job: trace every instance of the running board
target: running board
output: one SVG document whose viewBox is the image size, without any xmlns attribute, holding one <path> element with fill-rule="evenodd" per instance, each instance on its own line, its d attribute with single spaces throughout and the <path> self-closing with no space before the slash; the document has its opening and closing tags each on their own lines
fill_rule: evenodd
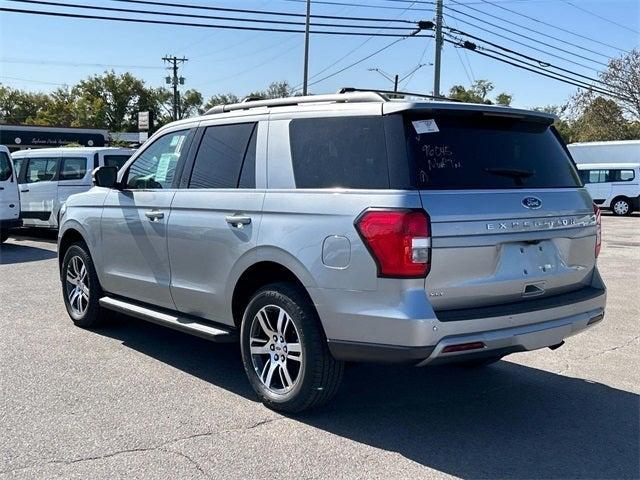
<svg viewBox="0 0 640 480">
<path fill-rule="evenodd" d="M 217 342 L 225 343 L 238 341 L 237 333 L 231 329 L 227 330 L 222 327 L 214 326 L 205 320 L 200 320 L 193 318 L 180 316 L 175 314 L 162 312 L 139 305 L 116 299 L 109 297 L 102 297 L 99 301 L 100 305 L 107 309 L 128 315 L 153 323 Z"/>
</svg>

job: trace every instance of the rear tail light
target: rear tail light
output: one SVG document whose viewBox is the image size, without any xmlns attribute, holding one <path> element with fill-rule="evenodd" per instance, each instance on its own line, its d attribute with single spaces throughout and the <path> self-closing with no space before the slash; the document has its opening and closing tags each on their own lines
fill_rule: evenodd
<svg viewBox="0 0 640 480">
<path fill-rule="evenodd" d="M 464 351 L 476 350 L 485 348 L 485 344 L 482 342 L 472 342 L 470 343 L 456 344 L 447 346 L 443 348 L 442 353 L 450 353 Z"/>
<path fill-rule="evenodd" d="M 384 277 L 417 278 L 426 276 L 430 269 L 431 246 L 430 227 L 429 217 L 424 210 L 394 210 L 367 210 L 355 221 L 355 226 L 363 241 L 372 255 L 378 267 L 378 277 Z"/>
<path fill-rule="evenodd" d="M 594 204 L 594 210 L 596 221 L 596 236 L 595 253 L 595 257 L 598 258 L 601 248 L 602 233 L 601 224 L 601 211 L 598 206 Z"/>
</svg>

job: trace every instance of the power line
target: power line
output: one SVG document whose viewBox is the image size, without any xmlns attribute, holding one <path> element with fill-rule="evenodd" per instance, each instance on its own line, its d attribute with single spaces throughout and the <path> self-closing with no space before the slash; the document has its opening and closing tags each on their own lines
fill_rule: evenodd
<svg viewBox="0 0 640 480">
<path fill-rule="evenodd" d="M 603 57 L 609 59 L 609 55 L 590 49 L 582 45 L 570 42 L 567 40 L 545 33 L 536 30 L 526 26 L 486 12 L 455 0 L 450 0 L 454 3 L 492 18 L 534 33 L 538 35 L 547 37 L 563 43 Z M 464 15 L 469 15 L 462 12 L 458 12 Z M 482 20 L 472 17 L 478 20 L 482 21 Z"/>
<path fill-rule="evenodd" d="M 304 33 L 304 30 L 299 30 L 280 28 L 257 27 L 208 24 L 145 19 L 101 16 L 97 15 L 77 14 L 61 12 L 41 11 L 0 7 L 0 11 L 12 13 L 17 13 L 68 18 L 114 21 L 119 22 L 181 26 L 205 28 L 214 28 L 234 30 L 259 31 L 285 33 Z M 384 33 L 372 34 L 369 32 L 354 32 L 317 30 L 310 32 L 314 34 L 327 35 L 362 36 L 367 36 L 372 35 L 378 37 L 405 38 L 401 33 Z"/>
<path fill-rule="evenodd" d="M 340 6 L 358 7 L 365 8 L 381 9 L 398 10 L 402 10 L 405 8 L 398 6 L 399 7 L 373 5 L 362 3 L 343 2 L 322 0 L 313 0 L 313 4 L 318 4 Z M 306 0 L 280 0 L 282 1 L 300 3 L 306 3 Z M 415 8 L 411 10 L 418 11 L 430 11 L 432 10 L 421 8 Z M 407 2 L 412 1 L 410 0 L 406 0 Z"/>
<path fill-rule="evenodd" d="M 351 68 L 369 59 L 385 50 L 406 39 L 412 36 L 416 36 L 419 31 L 418 29 L 414 34 L 408 35 L 404 37 L 397 39 L 368 55 L 344 67 L 333 73 L 323 77 L 309 84 L 310 86 L 322 82 Z M 432 39 L 434 36 L 425 36 Z"/>
<path fill-rule="evenodd" d="M 503 35 L 494 31 L 486 29 L 473 23 L 448 14 L 448 17 L 470 26 L 477 28 L 484 32 L 504 39 L 528 48 L 550 56 L 592 71 L 598 71 L 597 69 L 571 59 L 547 51 L 523 42 L 508 36 Z"/>
<path fill-rule="evenodd" d="M 133 65 L 113 64 L 91 63 L 78 62 L 68 61 L 28 60 L 8 58 L 0 58 L 0 62 L 5 63 L 21 64 L 40 65 L 55 65 L 77 67 L 82 67 L 86 66 L 89 67 L 112 68 L 139 69 L 162 69 L 162 67 L 147 65 Z"/>
<path fill-rule="evenodd" d="M 491 5 L 514 14 L 538 23 L 574 36 L 586 40 L 612 48 L 625 53 L 629 53 L 628 51 L 613 45 L 602 42 L 593 38 L 552 24 L 534 17 L 522 13 L 489 0 L 480 0 L 485 4 Z"/>
<path fill-rule="evenodd" d="M 631 28 L 627 26 L 612 20 L 598 14 L 575 4 L 567 0 L 561 0 L 565 3 L 575 8 L 595 17 L 614 25 L 632 32 L 635 33 L 640 33 L 639 31 Z"/>
<path fill-rule="evenodd" d="M 0 78 L 2 78 L 11 80 L 31 83 L 44 84 L 58 86 L 67 86 L 67 84 L 45 81 L 31 79 L 27 79 L 9 76 L 0 75 Z"/>
<path fill-rule="evenodd" d="M 184 4 L 178 3 L 154 1 L 150 0 L 110 0 L 116 2 L 142 4 L 169 7 L 175 7 L 187 9 L 193 9 L 242 13 L 246 13 L 262 15 L 294 17 L 304 18 L 307 16 L 301 13 L 285 12 L 245 9 L 232 8 L 228 7 L 217 7 L 205 5 Z M 391 20 L 382 18 L 341 16 L 312 14 L 310 18 L 316 18 L 342 20 L 380 22 L 388 22 Z M 407 23 L 416 23 L 409 20 L 397 20 L 398 22 Z M 299 0 L 301 1 L 306 3 L 306 0 Z"/>
<path fill-rule="evenodd" d="M 521 60 L 516 61 L 520 63 L 517 63 L 491 54 L 471 46 L 469 42 L 459 42 L 448 39 L 446 41 L 459 47 L 466 48 L 477 54 L 505 63 L 530 72 L 581 88 L 585 88 L 589 90 L 622 100 L 626 100 L 626 97 L 609 91 L 580 81 L 555 72 L 551 72 L 541 71 L 539 67 L 527 63 Z"/>
<path fill-rule="evenodd" d="M 218 20 L 238 22 L 278 24 L 300 26 L 304 26 L 306 23 L 284 20 L 246 18 L 221 16 L 198 14 L 191 14 L 171 12 L 163 12 L 144 10 L 123 8 L 96 6 L 90 5 L 48 1 L 44 0 L 5 0 L 13 2 L 42 5 L 92 10 L 125 13 L 145 14 L 149 15 L 212 20 Z M 383 29 L 388 30 L 404 30 L 406 27 L 375 26 L 369 25 L 353 25 L 330 23 L 314 23 L 314 26 L 337 28 L 370 29 L 375 28 L 379 30 Z"/>
<path fill-rule="evenodd" d="M 447 6 L 447 10 L 455 12 L 483 23 L 503 30 L 510 33 L 545 46 L 571 55 L 578 58 L 592 62 L 592 63 L 601 65 L 606 67 L 607 64 L 591 58 L 545 42 L 504 27 L 479 18 L 475 16 L 455 9 L 451 7 Z M 469 24 L 469 22 L 450 16 L 457 20 Z M 487 30 L 482 27 L 476 27 L 477 28 L 482 28 Z"/>
</svg>

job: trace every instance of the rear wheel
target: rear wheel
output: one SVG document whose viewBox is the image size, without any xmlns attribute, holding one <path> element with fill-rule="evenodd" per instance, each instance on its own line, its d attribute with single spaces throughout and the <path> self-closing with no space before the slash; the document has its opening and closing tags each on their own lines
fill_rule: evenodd
<svg viewBox="0 0 640 480">
<path fill-rule="evenodd" d="M 613 201 L 611 205 L 611 209 L 615 215 L 620 216 L 625 216 L 630 214 L 632 210 L 630 201 L 625 198 L 618 198 Z"/>
<path fill-rule="evenodd" d="M 2 231 L 0 231 L 0 243 L 4 243 L 9 237 L 9 236 L 8 232 Z"/>
<path fill-rule="evenodd" d="M 241 329 L 241 342 L 243 363 L 250 382 L 261 401 L 271 409 L 292 413 L 319 406 L 328 401 L 336 392 L 342 377 L 344 365 L 331 356 L 315 309 L 302 289 L 292 284 L 280 283 L 266 286 L 255 293 L 245 311 Z"/>
<path fill-rule="evenodd" d="M 75 325 L 85 328 L 96 327 L 105 319 L 105 311 L 99 304 L 99 300 L 102 295 L 102 291 L 100 286 L 95 268 L 87 247 L 83 242 L 78 242 L 69 247 L 64 256 L 62 267 L 62 282 L 64 302 L 68 313 Z"/>
</svg>

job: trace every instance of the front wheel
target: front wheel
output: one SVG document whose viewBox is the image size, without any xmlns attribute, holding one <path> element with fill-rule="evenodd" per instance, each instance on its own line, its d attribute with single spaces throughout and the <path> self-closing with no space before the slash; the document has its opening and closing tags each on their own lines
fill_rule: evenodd
<svg viewBox="0 0 640 480">
<path fill-rule="evenodd" d="M 102 292 L 94 265 L 86 245 L 81 241 L 71 246 L 65 253 L 62 265 L 62 282 L 64 303 L 68 313 L 75 325 L 85 328 L 96 327 L 104 320 L 105 312 L 99 303 Z"/>
<path fill-rule="evenodd" d="M 632 209 L 629 200 L 625 199 L 616 199 L 611 206 L 613 213 L 618 216 L 625 216 L 630 214 Z"/>
<path fill-rule="evenodd" d="M 344 365 L 331 356 L 316 311 L 304 291 L 295 285 L 286 283 L 279 283 L 266 286 L 255 293 L 245 311 L 241 329 L 241 344 L 243 363 L 250 382 L 261 401 L 268 407 L 278 411 L 293 413 L 322 405 L 336 393 L 342 377 Z"/>
</svg>

